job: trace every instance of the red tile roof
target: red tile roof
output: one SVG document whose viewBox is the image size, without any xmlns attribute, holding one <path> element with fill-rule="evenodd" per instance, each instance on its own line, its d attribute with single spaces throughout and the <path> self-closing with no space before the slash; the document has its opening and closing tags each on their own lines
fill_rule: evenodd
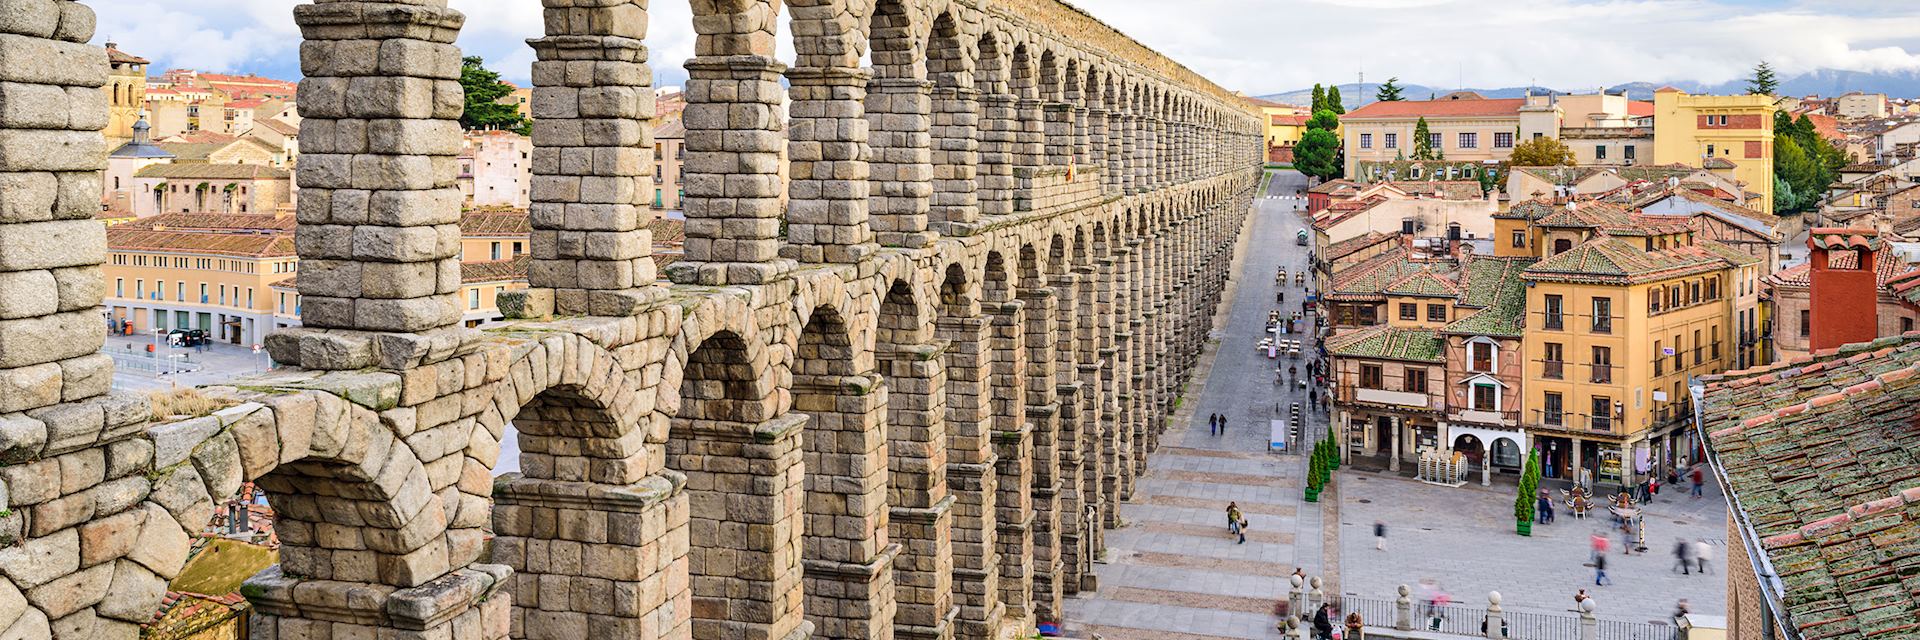
<svg viewBox="0 0 1920 640">
<path fill-rule="evenodd" d="M 1636 117 L 1645 117 L 1654 115 L 1654 103 L 1645 101 L 1628 101 L 1628 115 Z"/>
<path fill-rule="evenodd" d="M 1404 119 L 1420 117 L 1478 117 L 1515 116 L 1527 100 L 1523 98 L 1509 99 L 1474 99 L 1415 101 L 1385 101 L 1372 103 L 1341 116 L 1342 120 L 1379 119 Z"/>
</svg>

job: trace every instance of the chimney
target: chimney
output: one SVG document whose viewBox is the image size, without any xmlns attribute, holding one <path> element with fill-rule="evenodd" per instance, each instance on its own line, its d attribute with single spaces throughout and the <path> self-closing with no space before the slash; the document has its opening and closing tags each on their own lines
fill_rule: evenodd
<svg viewBox="0 0 1920 640">
<path fill-rule="evenodd" d="M 1879 292 L 1876 274 L 1876 254 L 1884 245 L 1874 230 L 1851 228 L 1816 228 L 1811 230 L 1808 238 L 1810 271 L 1809 288 L 1811 350 L 1829 349 L 1852 343 L 1872 341 L 1878 337 L 1877 306 Z M 1838 268 L 1831 265 L 1830 252 L 1851 251 L 1859 257 L 1853 268 Z"/>
</svg>

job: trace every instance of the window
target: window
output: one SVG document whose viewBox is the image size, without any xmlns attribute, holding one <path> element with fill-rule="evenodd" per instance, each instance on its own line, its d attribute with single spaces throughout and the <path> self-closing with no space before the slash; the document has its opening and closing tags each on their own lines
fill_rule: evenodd
<svg viewBox="0 0 1920 640">
<path fill-rule="evenodd" d="M 1688 303 L 1693 304 L 1698 302 L 1704 298 L 1701 297 L 1702 287 L 1702 282 L 1696 281 L 1689 285 L 1689 296 Z"/>
<path fill-rule="evenodd" d="M 1401 233 L 1409 235 L 1416 233 L 1416 222 L 1411 219 L 1403 219 L 1401 229 Z"/>
<path fill-rule="evenodd" d="M 1544 295 L 1544 328 L 1550 330 L 1559 330 L 1563 328 L 1563 308 L 1561 295 Z"/>
<path fill-rule="evenodd" d="M 1603 144 L 1597 144 L 1594 149 L 1595 158 L 1598 160 L 1603 160 L 1607 159 L 1607 147 Z"/>
<path fill-rule="evenodd" d="M 1682 347 L 1682 336 L 1678 335 L 1673 335 L 1673 350 L 1672 361 L 1673 367 L 1676 372 L 1681 371 L 1684 367 L 1684 362 L 1683 358 L 1684 350 Z"/>
<path fill-rule="evenodd" d="M 1512 247 L 1519 248 L 1526 246 L 1526 232 L 1523 230 L 1516 230 L 1512 232 L 1511 241 Z"/>
<path fill-rule="evenodd" d="M 1648 297 L 1649 303 L 1649 314 L 1657 313 L 1661 310 L 1662 288 L 1656 287 L 1651 289 Z"/>
<path fill-rule="evenodd" d="M 1810 336 L 1810 310 L 1806 309 L 1802 309 L 1799 313 L 1799 336 L 1805 338 Z"/>
<path fill-rule="evenodd" d="M 1564 345 L 1557 343 L 1545 343 L 1543 358 L 1543 377 L 1549 379 L 1564 379 Z"/>
<path fill-rule="evenodd" d="M 1715 155 L 1716 147 L 1712 144 L 1708 144 L 1706 150 L 1706 156 L 1711 157 Z"/>
<path fill-rule="evenodd" d="M 1372 149 L 1372 134 L 1368 133 L 1359 134 L 1359 147 L 1363 149 Z"/>
<path fill-rule="evenodd" d="M 1592 396 L 1592 405 L 1591 422 L 1593 430 L 1610 430 L 1613 419 L 1612 403 L 1609 397 L 1603 396 Z"/>
<path fill-rule="evenodd" d="M 1401 320 L 1405 320 L 1414 321 L 1418 320 L 1418 309 L 1416 304 L 1412 303 L 1400 303 L 1398 307 L 1399 309 L 1399 316 Z"/>
<path fill-rule="evenodd" d="M 480 290 L 477 288 L 473 288 L 468 290 L 469 304 L 470 309 L 480 309 Z"/>
<path fill-rule="evenodd" d="M 496 241 L 490 243 L 490 260 L 497 261 L 501 260 L 501 255 L 502 243 Z"/>
<path fill-rule="evenodd" d="M 1656 340 L 1653 347 L 1653 375 L 1659 376 L 1664 374 L 1664 345 L 1662 341 Z"/>
<path fill-rule="evenodd" d="M 1901 331 L 1904 333 L 1914 331 L 1914 318 L 1901 318 Z"/>
<path fill-rule="evenodd" d="M 144 280 L 137 279 L 135 289 L 135 297 L 139 299 L 144 299 L 145 295 Z"/>
<path fill-rule="evenodd" d="M 176 301 L 180 301 L 182 302 L 186 301 L 185 286 L 185 282 L 181 281 L 176 284 Z"/>
<path fill-rule="evenodd" d="M 199 290 L 200 302 L 204 304 L 204 303 L 208 302 L 208 285 L 205 283 L 200 283 Z"/>
<path fill-rule="evenodd" d="M 1427 307 L 1427 319 L 1431 322 L 1447 322 L 1447 306 L 1444 304 L 1429 304 Z"/>
<path fill-rule="evenodd" d="M 1634 145 L 1624 145 L 1623 148 L 1622 159 L 1631 161 L 1636 159 L 1636 149 Z"/>
<path fill-rule="evenodd" d="M 1720 352 L 1720 339 L 1718 326 L 1710 327 L 1711 347 L 1710 357 L 1717 360 L 1721 357 Z"/>
<path fill-rule="evenodd" d="M 1471 400 L 1473 409 L 1479 411 L 1498 411 L 1498 388 L 1492 383 L 1475 383 L 1472 388 L 1472 396 Z"/>
<path fill-rule="evenodd" d="M 1499 149 L 1508 149 L 1514 147 L 1514 134 L 1506 132 L 1497 132 L 1493 134 L 1493 147 Z"/>
<path fill-rule="evenodd" d="M 1385 133 L 1383 136 L 1383 146 L 1387 149 L 1393 149 L 1397 148 L 1397 133 Z"/>
<path fill-rule="evenodd" d="M 1611 298 L 1597 297 L 1592 299 L 1593 319 L 1592 332 L 1605 334 L 1611 332 Z"/>
<path fill-rule="evenodd" d="M 524 242 L 516 241 L 512 243 L 512 254 L 514 258 L 524 253 Z"/>
<path fill-rule="evenodd" d="M 1440 149 L 1443 145 L 1442 133 L 1435 132 L 1428 134 L 1428 144 L 1431 148 Z"/>
<path fill-rule="evenodd" d="M 1427 393 L 1427 371 L 1424 369 L 1410 368 L 1405 371 L 1405 376 L 1403 380 L 1404 391 L 1414 393 Z"/>
<path fill-rule="evenodd" d="M 116 278 L 116 282 L 115 297 L 121 298 L 125 298 L 124 287 L 124 278 Z"/>
<path fill-rule="evenodd" d="M 1682 287 L 1676 286 L 1668 289 L 1669 301 L 1668 308 L 1678 308 L 1683 304 L 1682 295 Z"/>
<path fill-rule="evenodd" d="M 1363 364 L 1360 368 L 1360 387 L 1370 389 L 1381 389 L 1383 386 L 1382 378 L 1383 378 L 1381 366 L 1377 365 Z"/>
<path fill-rule="evenodd" d="M 1472 149 L 1477 148 L 1478 144 L 1477 137 L 1477 133 L 1468 132 L 1458 133 L 1458 147 L 1464 149 Z"/>
<path fill-rule="evenodd" d="M 1611 352 L 1610 347 L 1602 346 L 1593 346 L 1592 351 L 1591 371 L 1590 382 L 1598 384 L 1610 384 L 1612 380 L 1611 371 Z"/>
<path fill-rule="evenodd" d="M 1496 346 L 1485 342 L 1473 342 L 1468 344 L 1470 358 L 1469 365 L 1471 371 L 1486 372 L 1493 372 Z"/>
<path fill-rule="evenodd" d="M 1694 365 L 1701 365 L 1704 360 L 1704 353 L 1700 330 L 1693 330 L 1693 355 Z"/>
<path fill-rule="evenodd" d="M 1718 299 L 1719 295 L 1719 279 L 1716 277 L 1706 281 L 1706 295 L 1705 299 L 1710 300 Z"/>
<path fill-rule="evenodd" d="M 1556 392 L 1545 392 L 1543 399 L 1543 422 L 1548 425 L 1561 427 L 1564 423 L 1564 412 L 1561 394 Z"/>
</svg>

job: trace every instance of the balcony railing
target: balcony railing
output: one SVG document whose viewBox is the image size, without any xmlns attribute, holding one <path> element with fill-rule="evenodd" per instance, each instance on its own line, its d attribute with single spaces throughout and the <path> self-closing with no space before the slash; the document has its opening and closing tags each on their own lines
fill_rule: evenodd
<svg viewBox="0 0 1920 640">
<path fill-rule="evenodd" d="M 1611 384 L 1612 380 L 1611 372 L 1614 367 L 1610 365 L 1593 364 L 1589 365 L 1590 371 L 1590 382 L 1597 384 Z"/>
<path fill-rule="evenodd" d="M 1542 377 L 1549 379 L 1564 379 L 1564 369 L 1565 363 L 1562 361 L 1543 361 L 1543 366 Z"/>
<path fill-rule="evenodd" d="M 1543 325 L 1546 330 L 1564 330 L 1564 316 L 1559 314 L 1548 314 L 1544 316 Z"/>
</svg>

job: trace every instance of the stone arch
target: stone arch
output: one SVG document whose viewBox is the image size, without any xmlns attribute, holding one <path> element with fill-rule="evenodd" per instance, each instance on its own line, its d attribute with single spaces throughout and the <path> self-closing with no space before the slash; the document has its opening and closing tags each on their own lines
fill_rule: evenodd
<svg viewBox="0 0 1920 640">
<path fill-rule="evenodd" d="M 923 29 L 916 23 L 913 0 L 876 0 L 870 13 L 867 31 L 875 78 L 898 79 L 922 79 L 926 77 L 927 68 L 923 54 L 924 49 Z"/>
<path fill-rule="evenodd" d="M 884 425 L 887 392 L 871 368 L 871 360 L 862 363 L 847 319 L 833 306 L 820 306 L 810 314 L 799 336 L 791 389 L 795 412 L 806 418 L 801 437 L 804 492 L 801 551 L 807 619 L 819 635 L 836 638 L 869 638 L 891 628 L 893 615 L 892 558 L 899 551 L 889 545 L 887 533 L 887 454 Z"/>
<path fill-rule="evenodd" d="M 782 0 L 790 12 L 796 57 L 795 67 L 852 69 L 860 67 L 867 48 L 867 35 L 861 24 L 861 13 L 846 0 Z"/>
<path fill-rule="evenodd" d="M 1027 43 L 1019 42 L 1012 50 L 1008 76 L 1008 86 L 1010 93 L 1020 99 L 1037 99 L 1038 72 L 1035 67 L 1037 63 Z"/>
<path fill-rule="evenodd" d="M 721 0 L 712 2 L 691 2 L 694 12 L 693 24 L 696 34 L 695 56 L 740 56 L 747 55 L 768 58 L 773 57 L 779 7 L 776 0 Z"/>
</svg>

